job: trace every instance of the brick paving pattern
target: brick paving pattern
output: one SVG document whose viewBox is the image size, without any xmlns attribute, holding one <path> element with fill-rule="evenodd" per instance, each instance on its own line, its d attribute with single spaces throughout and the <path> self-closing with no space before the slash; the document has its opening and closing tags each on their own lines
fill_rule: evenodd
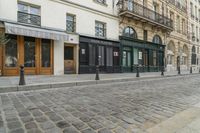
<svg viewBox="0 0 200 133">
<path fill-rule="evenodd" d="M 143 133 L 147 129 L 167 119 L 197 103 L 200 101 L 200 75 L 194 75 L 192 76 L 174 77 L 158 79 L 152 79 L 136 82 L 126 82 L 114 84 L 84 86 L 58 89 L 52 90 L 44 90 L 24 92 L 19 92 L 0 94 L 0 133 L 25 133 L 23 132 L 32 133 L 108 133 Z"/>
</svg>

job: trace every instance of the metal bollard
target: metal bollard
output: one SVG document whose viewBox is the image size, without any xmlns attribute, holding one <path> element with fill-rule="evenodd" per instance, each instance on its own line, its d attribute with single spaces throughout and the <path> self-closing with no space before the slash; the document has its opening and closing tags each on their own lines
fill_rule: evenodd
<svg viewBox="0 0 200 133">
<path fill-rule="evenodd" d="M 164 76 L 164 67 L 165 66 L 161 67 L 161 76 Z"/>
<path fill-rule="evenodd" d="M 24 71 L 24 66 L 22 64 L 20 67 L 20 76 L 19 85 L 25 85 L 26 83 L 25 84 Z"/>
<path fill-rule="evenodd" d="M 136 69 L 137 67 L 137 70 L 136 77 L 140 77 L 139 70 L 139 65 L 137 65 Z"/>
<path fill-rule="evenodd" d="M 190 74 L 194 73 L 192 71 L 192 67 L 190 67 Z"/>
<path fill-rule="evenodd" d="M 178 70 L 178 74 L 180 75 L 181 74 L 181 70 L 179 65 Z"/>
<path fill-rule="evenodd" d="M 96 75 L 95 80 L 100 80 L 99 75 L 99 66 L 97 64 L 96 69 Z"/>
</svg>

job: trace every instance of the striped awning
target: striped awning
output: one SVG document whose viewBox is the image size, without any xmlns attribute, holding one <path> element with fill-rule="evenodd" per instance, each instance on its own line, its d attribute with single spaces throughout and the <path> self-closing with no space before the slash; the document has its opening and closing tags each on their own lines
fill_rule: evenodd
<svg viewBox="0 0 200 133">
<path fill-rule="evenodd" d="M 9 23 L 5 22 L 5 33 L 10 34 L 12 34 L 26 36 L 40 38 L 48 39 L 57 40 L 69 41 L 69 35 L 63 31 L 57 31 L 52 29 L 48 29 L 37 27 L 32 27 L 24 25 Z"/>
</svg>

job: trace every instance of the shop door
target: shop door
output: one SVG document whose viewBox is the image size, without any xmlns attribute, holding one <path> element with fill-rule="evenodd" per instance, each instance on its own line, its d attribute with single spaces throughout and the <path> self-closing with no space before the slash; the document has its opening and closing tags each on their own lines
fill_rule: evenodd
<svg viewBox="0 0 200 133">
<path fill-rule="evenodd" d="M 14 36 L 9 36 L 9 40 L 10 39 L 8 43 L 7 44 L 3 46 L 2 51 L 2 56 L 1 56 L 3 60 L 2 65 L 2 74 L 8 76 L 14 75 L 18 75 L 19 71 L 19 62 L 18 64 L 19 58 L 19 51 L 18 53 L 19 46 L 18 44 L 20 43 L 18 39 L 18 37 L 13 35 Z"/>
<path fill-rule="evenodd" d="M 75 64 L 74 59 L 74 47 L 70 46 L 65 46 L 64 49 L 64 68 L 65 74 L 70 74 L 75 73 L 75 67 L 74 62 Z"/>
<path fill-rule="evenodd" d="M 40 53 L 39 51 L 40 55 L 39 54 L 40 58 L 40 69 L 39 67 L 40 74 L 47 75 L 49 75 L 53 73 L 53 66 L 52 68 L 53 64 L 52 66 L 53 62 L 53 42 L 52 40 L 42 39 L 41 42 L 40 49 Z"/>
<path fill-rule="evenodd" d="M 123 71 L 126 72 L 131 72 L 131 63 L 132 65 L 131 60 L 132 60 L 131 57 L 131 51 L 123 51 L 123 62 L 122 60 L 123 64 Z"/>
<path fill-rule="evenodd" d="M 25 74 L 32 75 L 38 74 L 38 72 L 37 68 L 39 68 L 38 63 L 39 65 L 39 46 L 38 39 L 37 39 L 30 37 L 24 37 L 24 44 L 23 42 L 24 46 L 23 45 L 24 49 L 24 58 L 23 58 L 24 60 Z"/>
</svg>

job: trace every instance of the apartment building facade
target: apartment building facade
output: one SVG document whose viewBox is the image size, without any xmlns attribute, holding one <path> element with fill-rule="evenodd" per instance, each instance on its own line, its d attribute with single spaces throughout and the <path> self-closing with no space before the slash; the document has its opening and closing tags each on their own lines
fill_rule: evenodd
<svg viewBox="0 0 200 133">
<path fill-rule="evenodd" d="M 119 9 L 120 25 L 119 24 L 120 30 L 120 42 L 122 46 L 122 68 L 124 72 L 135 72 L 138 64 L 140 65 L 140 71 L 145 72 L 154 72 L 159 71 L 164 68 L 165 60 L 165 49 L 167 42 L 167 37 L 173 29 L 173 22 L 166 14 L 166 9 L 167 1 L 163 0 L 159 0 L 155 1 L 147 0 L 139 1 L 141 0 L 121 0 L 118 4 Z"/>
<path fill-rule="evenodd" d="M 111 72 L 118 71 L 119 61 L 119 54 L 118 29 L 119 22 L 115 14 L 114 5 L 116 4 L 111 1 L 104 2 L 97 0 L 91 0 L 87 2 L 80 0 L 73 1 L 53 0 L 0 0 L 0 26 L 2 32 L 9 36 L 9 42 L 5 46 L 1 46 L 0 51 L 0 65 L 1 75 L 19 75 L 19 66 L 24 64 L 25 70 L 25 74 L 48 74 L 61 75 L 65 73 L 83 73 L 94 72 L 94 68 L 97 63 L 99 63 L 102 70 Z"/>
<path fill-rule="evenodd" d="M 200 50 L 200 39 L 199 41 L 200 37 L 200 1 L 196 0 L 189 0 L 188 5 L 188 24 L 189 22 L 188 27 L 189 31 L 188 38 L 190 42 L 190 46 L 191 66 L 194 71 L 195 70 L 199 69 L 199 65 L 200 53 L 199 48 Z"/>
<path fill-rule="evenodd" d="M 174 24 L 173 31 L 167 38 L 166 58 L 167 70 L 168 71 L 172 71 L 176 70 L 180 67 L 181 70 L 189 70 L 191 58 L 190 55 L 190 45 L 188 39 L 188 26 L 187 7 L 187 1 L 185 0 L 169 0 L 167 4 L 167 15 L 172 19 Z"/>
</svg>

